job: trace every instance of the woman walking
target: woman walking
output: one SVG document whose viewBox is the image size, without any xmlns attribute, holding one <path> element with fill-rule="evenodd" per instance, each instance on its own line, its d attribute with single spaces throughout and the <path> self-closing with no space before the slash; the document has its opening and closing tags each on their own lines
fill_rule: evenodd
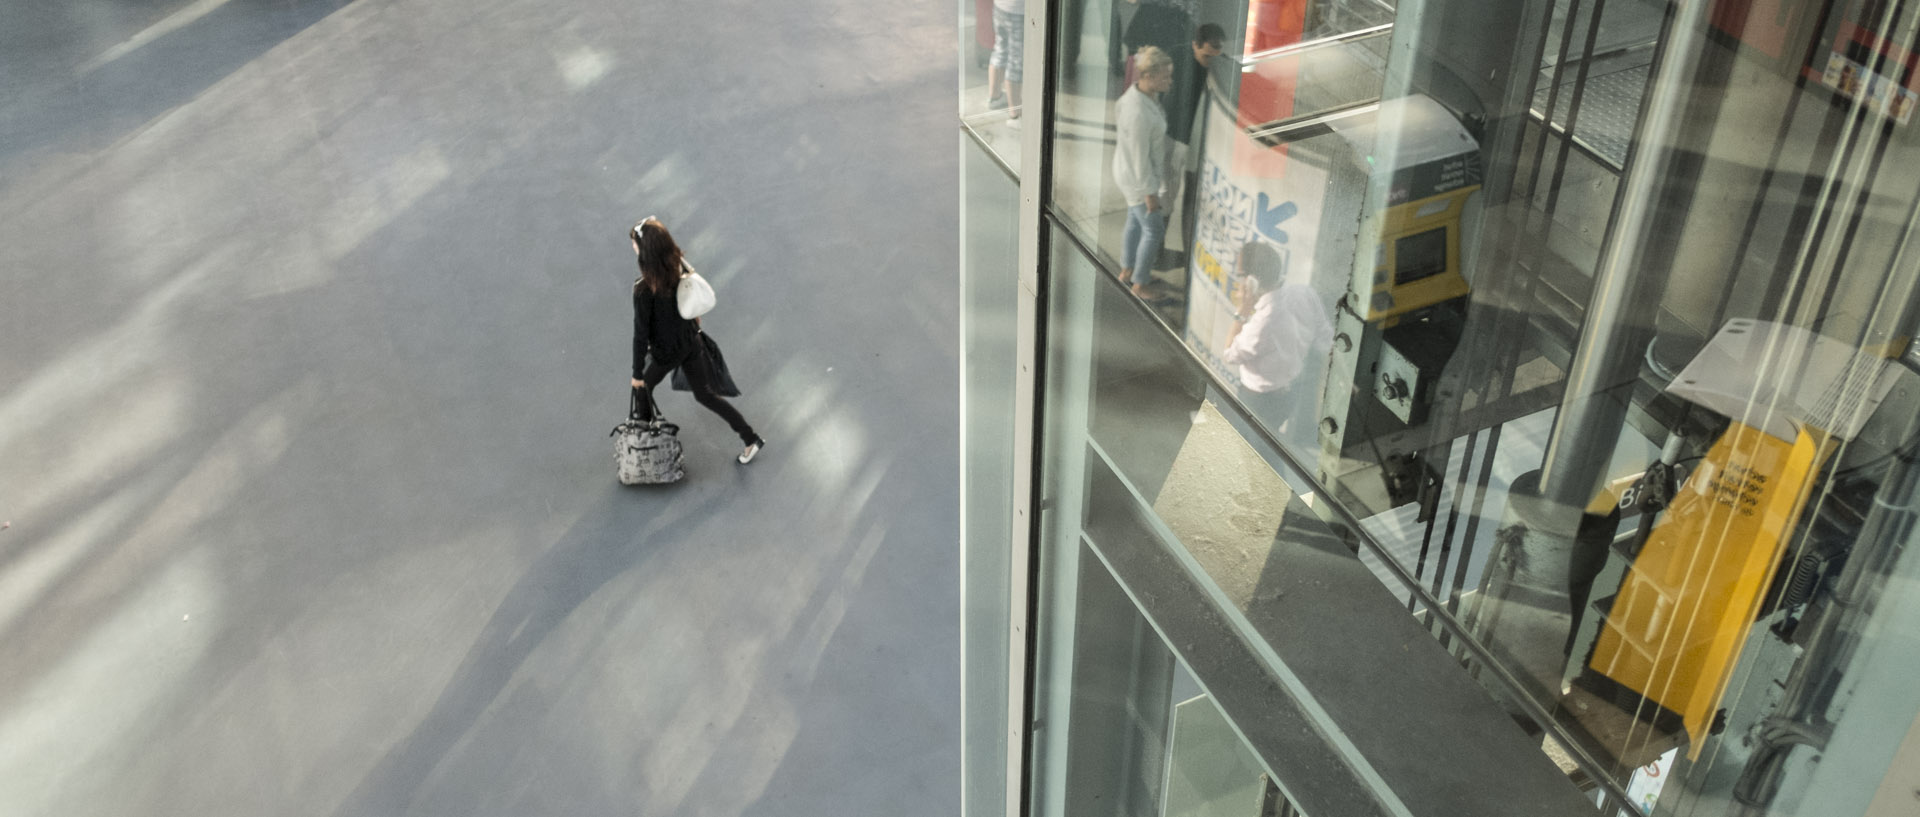
<svg viewBox="0 0 1920 817">
<path fill-rule="evenodd" d="M 726 421 L 745 446 L 736 460 L 743 465 L 752 461 L 765 443 L 735 408 L 714 392 L 711 381 L 712 367 L 705 346 L 698 337 L 698 320 L 682 318 L 675 300 L 680 279 L 694 271 L 661 221 L 650 216 L 629 231 L 640 273 L 633 286 L 634 324 L 632 388 L 646 390 L 648 399 L 640 403 L 641 420 L 653 419 L 652 390 L 675 368 L 681 368 L 697 401 Z"/>
</svg>

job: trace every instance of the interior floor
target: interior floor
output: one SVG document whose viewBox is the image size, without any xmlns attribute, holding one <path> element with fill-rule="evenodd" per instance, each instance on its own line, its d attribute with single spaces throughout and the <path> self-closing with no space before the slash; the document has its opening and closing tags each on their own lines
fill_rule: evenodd
<svg viewBox="0 0 1920 817">
<path fill-rule="evenodd" d="M 952 20 L 947 6 L 818 0 L 634 5 L 606 0 L 175 0 L 135 3 L 13 3 L 0 34 L 0 250 L 0 521 L 0 813 L 23 815 L 952 815 L 959 814 L 958 321 Z M 634 257 L 625 232 L 649 213 L 661 217 L 720 295 L 706 321 L 746 394 L 734 402 L 770 444 L 749 467 L 734 463 L 741 441 L 684 393 L 657 392 L 687 446 L 687 480 L 662 489 L 618 486 L 608 430 L 627 415 Z"/>
</svg>

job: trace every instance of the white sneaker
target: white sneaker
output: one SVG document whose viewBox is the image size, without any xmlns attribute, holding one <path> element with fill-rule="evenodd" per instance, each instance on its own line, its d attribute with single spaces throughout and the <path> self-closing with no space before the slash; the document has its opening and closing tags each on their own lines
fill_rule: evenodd
<svg viewBox="0 0 1920 817">
<path fill-rule="evenodd" d="M 737 462 L 744 465 L 750 463 L 760 451 L 765 444 L 764 439 L 759 439 L 745 446 L 742 452 L 737 458 Z"/>
</svg>

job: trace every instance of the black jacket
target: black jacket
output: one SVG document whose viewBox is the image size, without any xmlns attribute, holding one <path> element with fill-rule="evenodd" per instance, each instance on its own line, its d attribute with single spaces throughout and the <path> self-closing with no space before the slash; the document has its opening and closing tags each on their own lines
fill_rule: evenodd
<svg viewBox="0 0 1920 817">
<path fill-rule="evenodd" d="M 633 378 L 642 378 L 649 352 L 662 363 L 677 363 L 693 350 L 697 331 L 694 321 L 680 317 L 675 291 L 657 295 L 652 293 L 640 282 L 636 281 L 633 291 L 634 312 L 633 359 Z"/>
<path fill-rule="evenodd" d="M 1171 88 L 1161 99 L 1167 120 L 1169 137 L 1184 145 L 1191 145 L 1194 126 L 1200 111 L 1199 106 L 1208 79 L 1206 71 L 1195 59 L 1191 45 L 1182 45 L 1173 59 L 1173 80 Z"/>
</svg>

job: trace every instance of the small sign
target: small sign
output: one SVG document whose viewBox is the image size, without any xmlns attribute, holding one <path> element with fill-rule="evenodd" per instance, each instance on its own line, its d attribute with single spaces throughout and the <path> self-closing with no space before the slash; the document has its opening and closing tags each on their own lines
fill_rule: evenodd
<svg viewBox="0 0 1920 817">
<path fill-rule="evenodd" d="M 1837 52 L 1831 52 L 1826 68 L 1821 77 L 1822 84 L 1844 97 L 1856 101 L 1904 126 L 1908 124 L 1920 99 L 1916 92 L 1900 85 L 1894 79 L 1877 73 Z"/>
</svg>

